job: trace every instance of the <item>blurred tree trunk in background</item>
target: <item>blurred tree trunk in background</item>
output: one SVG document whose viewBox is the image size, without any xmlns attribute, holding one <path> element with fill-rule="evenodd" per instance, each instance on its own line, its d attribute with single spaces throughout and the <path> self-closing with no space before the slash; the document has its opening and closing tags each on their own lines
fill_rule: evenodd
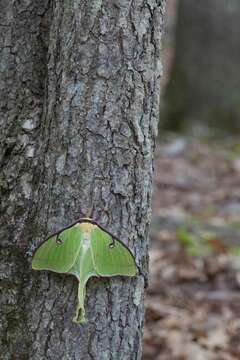
<svg viewBox="0 0 240 360">
<path fill-rule="evenodd" d="M 127 360 L 140 359 L 144 310 L 143 304 L 144 278 L 147 273 L 147 242 L 150 219 L 150 209 L 153 151 L 159 114 L 160 50 L 164 0 L 83 1 L 43 0 L 2 0 L 1 4 L 0 23 L 1 30 L 0 45 L 0 109 L 1 113 L 0 156 L 1 241 L 0 248 L 1 280 L 0 317 L 0 358 L 5 360 L 16 359 L 38 359 Z M 49 234 L 79 218 L 85 212 L 93 199 L 94 206 L 93 217 L 126 242 L 133 250 L 142 273 L 133 279 L 121 278 L 91 280 L 88 286 L 86 308 L 88 323 L 82 327 L 72 323 L 76 297 L 77 281 L 71 277 L 66 277 L 48 272 L 32 272 L 30 265 L 32 252 L 39 242 Z M 90 191 L 94 179 L 94 193 Z"/>
<path fill-rule="evenodd" d="M 175 130 L 197 124 L 232 130 L 240 130 L 240 73 L 239 69 L 240 59 L 240 0 L 204 0 L 200 1 L 192 0 L 179 0 L 178 5 L 178 11 L 176 28 L 175 53 L 170 79 L 163 97 L 162 119 L 164 127 Z"/>
</svg>

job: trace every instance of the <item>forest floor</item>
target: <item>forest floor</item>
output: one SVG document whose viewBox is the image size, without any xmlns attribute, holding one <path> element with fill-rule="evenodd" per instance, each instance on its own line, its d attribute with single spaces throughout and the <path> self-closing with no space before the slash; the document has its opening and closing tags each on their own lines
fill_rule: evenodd
<svg viewBox="0 0 240 360">
<path fill-rule="evenodd" d="M 185 138 L 166 136 L 165 141 L 160 143 L 156 148 L 153 205 L 153 215 L 150 248 L 150 280 L 146 298 L 146 320 L 144 338 L 144 360 L 240 360 L 240 142 L 231 138 L 220 140 Z"/>
</svg>

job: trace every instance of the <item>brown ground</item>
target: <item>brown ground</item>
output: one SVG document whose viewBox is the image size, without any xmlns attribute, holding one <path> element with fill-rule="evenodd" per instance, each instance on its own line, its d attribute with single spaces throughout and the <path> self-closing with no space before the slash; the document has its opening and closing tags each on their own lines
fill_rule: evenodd
<svg viewBox="0 0 240 360">
<path fill-rule="evenodd" d="M 153 216 L 150 253 L 150 284 L 146 299 L 146 320 L 144 340 L 144 360 L 235 360 L 240 359 L 240 216 L 240 144 L 231 138 L 220 141 L 201 141 L 193 139 L 170 138 L 158 146 L 156 151 L 153 205 Z"/>
</svg>

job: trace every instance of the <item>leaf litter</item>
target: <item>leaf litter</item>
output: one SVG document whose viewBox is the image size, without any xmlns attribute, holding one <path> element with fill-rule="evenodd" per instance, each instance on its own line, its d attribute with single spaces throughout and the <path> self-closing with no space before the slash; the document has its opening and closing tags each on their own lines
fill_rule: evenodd
<svg viewBox="0 0 240 360">
<path fill-rule="evenodd" d="M 239 145 L 236 139 L 208 141 L 191 138 L 167 137 L 156 148 L 153 209 L 150 249 L 150 284 L 146 294 L 145 311 L 144 352 L 142 360 L 240 360 L 240 173 L 239 168 L 240 158 Z"/>
</svg>

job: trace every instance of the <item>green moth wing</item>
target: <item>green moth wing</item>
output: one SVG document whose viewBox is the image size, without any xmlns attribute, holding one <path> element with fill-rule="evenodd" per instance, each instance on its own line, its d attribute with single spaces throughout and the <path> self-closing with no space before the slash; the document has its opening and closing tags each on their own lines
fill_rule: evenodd
<svg viewBox="0 0 240 360">
<path fill-rule="evenodd" d="M 86 290 L 86 286 L 88 281 L 90 277 L 94 276 L 98 276 L 98 274 L 96 273 L 94 265 L 90 248 L 86 249 L 88 250 L 82 252 L 78 258 L 80 260 L 76 261 L 76 266 L 74 265 L 75 270 L 70 270 L 70 273 L 73 273 L 78 267 L 79 271 L 79 278 L 78 291 L 77 306 L 75 314 L 73 321 L 76 323 L 84 323 L 86 322 L 85 315 L 85 309 L 84 305 Z M 79 266 L 77 264 L 78 262 Z"/>
<path fill-rule="evenodd" d="M 75 262 L 80 250 L 81 244 L 81 239 L 82 233 L 79 227 L 77 225 L 63 231 L 57 235 L 52 236 L 41 245 L 39 247 L 34 254 L 32 262 L 32 268 L 36 270 L 48 270 L 53 271 L 59 273 L 67 273 L 71 269 Z"/>
<path fill-rule="evenodd" d="M 101 229 L 99 227 L 95 226 L 91 233 L 91 246 L 94 264 L 98 275 L 103 276 L 114 276 L 118 275 L 127 276 L 136 276 L 136 266 L 134 258 L 132 254 L 128 248 L 119 241 L 117 239 L 113 241 L 112 237 L 107 233 Z"/>
</svg>

